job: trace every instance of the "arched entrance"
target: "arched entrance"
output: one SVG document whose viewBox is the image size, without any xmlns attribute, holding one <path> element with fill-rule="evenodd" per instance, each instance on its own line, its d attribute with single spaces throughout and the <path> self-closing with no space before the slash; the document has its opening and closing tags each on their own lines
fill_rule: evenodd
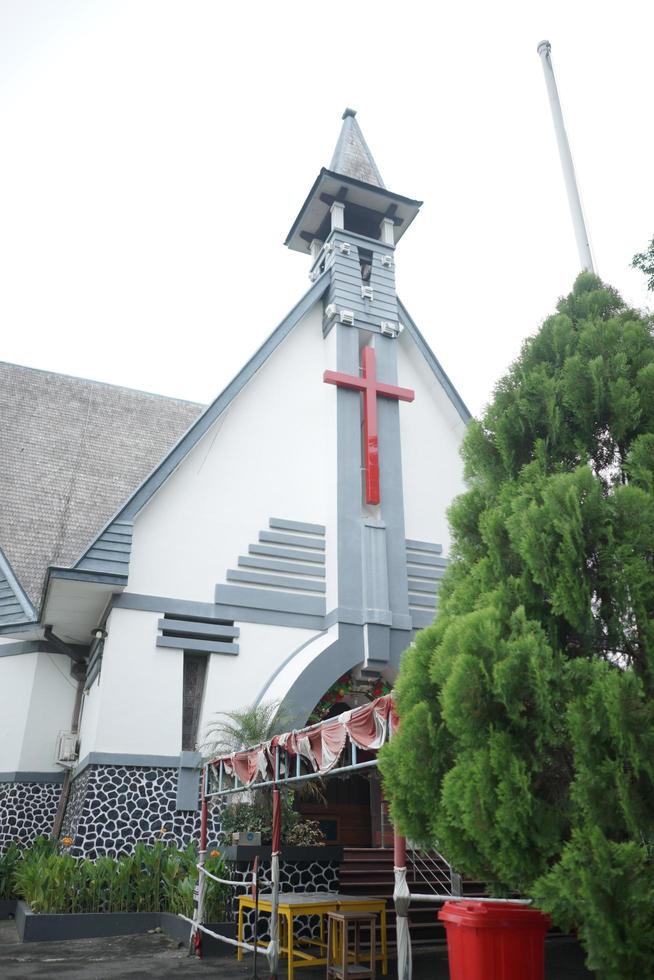
<svg viewBox="0 0 654 980">
<path fill-rule="evenodd" d="M 379 847 L 383 822 L 383 807 L 379 777 L 376 769 L 366 773 L 344 773 L 342 777 L 333 777 L 318 783 L 312 783 L 309 791 L 297 795 L 296 808 L 304 817 L 317 821 L 328 843 L 357 848 Z M 335 717 L 389 692 L 391 686 L 382 676 L 363 678 L 359 671 L 350 671 L 340 677 L 317 702 L 308 720 L 309 724 Z"/>
</svg>

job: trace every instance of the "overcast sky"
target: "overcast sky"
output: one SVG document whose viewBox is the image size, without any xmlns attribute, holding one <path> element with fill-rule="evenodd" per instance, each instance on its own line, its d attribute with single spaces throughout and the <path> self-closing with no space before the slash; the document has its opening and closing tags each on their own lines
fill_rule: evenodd
<svg viewBox="0 0 654 980">
<path fill-rule="evenodd" d="M 470 409 L 478 414 L 523 341 L 570 288 L 579 268 L 537 44 L 548 37 L 598 271 L 635 306 L 652 305 L 642 274 L 629 268 L 630 258 L 654 236 L 652 53 L 654 6 L 650 0 L 539 2 L 291 2 L 225 3 L 211 0 L 0 0 L 0 359 L 203 402 L 212 400 L 307 289 L 309 259 L 283 248 L 284 238 L 321 166 L 329 164 L 344 107 L 352 105 L 388 188 L 426 202 L 396 254 L 398 292 Z"/>
</svg>

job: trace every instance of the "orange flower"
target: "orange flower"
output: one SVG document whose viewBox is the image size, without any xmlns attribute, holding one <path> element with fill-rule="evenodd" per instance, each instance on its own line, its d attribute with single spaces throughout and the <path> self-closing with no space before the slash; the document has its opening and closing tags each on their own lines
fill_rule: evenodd
<svg viewBox="0 0 654 980">
<path fill-rule="evenodd" d="M 215 858 L 219 857 L 220 855 L 220 851 L 216 850 L 212 850 L 210 853 L 210 857 Z"/>
<path fill-rule="evenodd" d="M 66 837 L 62 838 L 61 843 L 64 847 L 68 847 L 72 846 L 73 842 L 73 838 L 69 836 L 64 836 Z"/>
</svg>

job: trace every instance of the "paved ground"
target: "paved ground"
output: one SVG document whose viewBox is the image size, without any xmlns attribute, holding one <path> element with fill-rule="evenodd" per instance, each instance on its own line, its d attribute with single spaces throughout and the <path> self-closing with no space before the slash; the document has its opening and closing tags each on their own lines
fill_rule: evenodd
<svg viewBox="0 0 654 980">
<path fill-rule="evenodd" d="M 13 921 L 0 921 L 0 979 L 9 980 L 50 980 L 55 977 L 64 980 L 147 980 L 158 980 L 196 978 L 228 980 L 247 980 L 253 975 L 251 958 L 238 965 L 234 956 L 201 961 L 187 956 L 186 952 L 160 933 L 126 937 L 22 944 L 18 942 Z M 593 976 L 583 968 L 583 957 L 578 947 L 569 940 L 555 940 L 548 943 L 546 950 L 546 980 L 586 980 Z M 447 956 L 444 951 L 417 954 L 414 959 L 414 980 L 448 980 Z M 298 972 L 298 980 L 323 980 L 324 967 Z M 394 978 L 394 964 L 390 963 L 389 980 Z M 267 973 L 263 968 L 260 975 L 265 980 Z M 285 977 L 285 971 L 280 971 L 280 980 Z"/>
</svg>

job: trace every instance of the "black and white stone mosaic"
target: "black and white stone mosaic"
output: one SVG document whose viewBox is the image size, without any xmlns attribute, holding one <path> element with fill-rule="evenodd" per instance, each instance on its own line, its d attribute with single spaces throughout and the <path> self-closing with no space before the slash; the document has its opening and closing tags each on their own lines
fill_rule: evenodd
<svg viewBox="0 0 654 980">
<path fill-rule="evenodd" d="M 74 780 L 61 834 L 73 837 L 72 855 L 94 858 L 101 855 L 115 856 L 132 852 L 137 842 L 151 844 L 159 840 L 184 848 L 190 841 L 199 841 L 200 811 L 180 811 L 176 809 L 177 771 L 172 768 L 159 768 L 112 766 L 90 766 Z M 219 830 L 218 809 L 209 814 L 209 836 L 216 836 Z"/>
<path fill-rule="evenodd" d="M 0 782 L 0 854 L 13 842 L 17 843 L 22 847 L 28 847 L 38 836 L 51 834 L 62 787 L 61 783 Z"/>
<path fill-rule="evenodd" d="M 334 892 L 339 890 L 339 863 L 335 861 L 323 862 L 285 862 L 281 860 L 280 865 L 280 890 L 284 892 Z M 295 935 L 300 938 L 317 938 L 320 933 L 320 917 L 316 916 L 298 917 L 295 921 Z M 263 862 L 260 867 L 259 878 L 259 889 L 263 892 L 269 891 L 271 887 L 271 867 L 269 862 Z M 244 939 L 250 943 L 254 937 L 255 910 L 244 910 Z M 269 916 L 260 912 L 258 932 L 259 940 L 269 941 Z M 246 880 L 251 883 L 251 871 L 240 867 L 233 869 L 233 880 Z M 238 910 L 238 900 L 235 899 L 234 916 Z M 245 890 L 240 888 L 237 894 L 243 894 Z"/>
</svg>

